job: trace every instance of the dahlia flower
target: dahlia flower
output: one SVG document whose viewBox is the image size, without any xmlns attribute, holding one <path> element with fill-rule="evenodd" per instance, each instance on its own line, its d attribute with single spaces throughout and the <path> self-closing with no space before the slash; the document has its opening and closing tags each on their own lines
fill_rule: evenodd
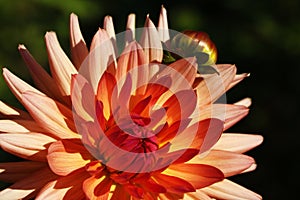
<svg viewBox="0 0 300 200">
<path fill-rule="evenodd" d="M 261 199 L 261 196 L 231 181 L 227 177 L 254 170 L 256 166 L 254 159 L 243 153 L 262 143 L 262 137 L 258 135 L 223 132 L 247 115 L 251 101 L 248 97 L 231 105 L 219 100 L 224 93 L 245 78 L 248 74 L 236 74 L 236 66 L 228 64 L 216 64 L 216 49 L 208 36 L 200 32 L 187 31 L 172 37 L 168 28 L 166 10 L 162 7 L 157 28 L 147 15 L 145 26 L 141 31 L 140 38 L 136 37 L 135 15 L 129 14 L 126 31 L 123 35 L 124 44 L 120 49 L 119 38 L 115 33 L 112 18 L 108 15 L 104 20 L 104 28 L 98 29 L 88 49 L 80 31 L 78 19 L 74 13 L 70 17 L 71 60 L 63 51 L 54 32 L 48 32 L 45 36 L 51 75 L 46 72 L 31 55 L 24 45 L 19 45 L 19 50 L 31 74 L 36 87 L 32 87 L 5 68 L 3 74 L 7 84 L 16 97 L 25 107 L 26 111 L 21 110 L 0 102 L 0 144 L 2 149 L 23 159 L 19 162 L 0 163 L 0 180 L 13 184 L 0 192 L 0 199 L 115 199 L 119 200 L 126 199 Z"/>
</svg>

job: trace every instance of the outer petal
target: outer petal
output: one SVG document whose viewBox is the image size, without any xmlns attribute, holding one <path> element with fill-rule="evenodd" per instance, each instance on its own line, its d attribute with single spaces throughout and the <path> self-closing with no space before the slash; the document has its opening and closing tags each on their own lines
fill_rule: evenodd
<svg viewBox="0 0 300 200">
<path fill-rule="evenodd" d="M 251 149 L 261 144 L 263 140 L 263 137 L 260 135 L 245 134 L 231 133 L 223 133 L 219 141 L 217 142 L 213 148 L 214 149 L 221 150 L 230 151 L 238 153 L 242 153 L 246 152 Z"/>
<path fill-rule="evenodd" d="M 161 8 L 160 17 L 159 15 L 158 29 L 159 37 L 160 35 L 160 40 L 165 43 L 168 48 L 169 46 L 170 38 L 168 26 L 167 13 L 166 9 L 162 6 Z"/>
<path fill-rule="evenodd" d="M 128 16 L 126 28 L 125 37 L 125 46 L 126 46 L 135 39 L 135 21 L 136 17 L 135 14 L 129 14 Z"/>
<path fill-rule="evenodd" d="M 80 30 L 78 19 L 77 14 L 76 16 L 73 12 L 70 16 L 70 34 L 71 52 L 72 60 L 76 68 L 79 69 L 82 63 L 88 54 L 88 49 L 85 42 Z"/>
<path fill-rule="evenodd" d="M 45 132 L 45 130 L 39 126 L 36 122 L 32 120 L 27 120 L 18 119 L 14 120 L 0 120 L 0 132 L 16 132 L 20 133 L 33 132 Z"/>
<path fill-rule="evenodd" d="M 149 16 L 147 16 L 144 29 L 141 38 L 140 43 L 141 45 L 144 49 L 146 57 L 146 63 L 158 61 L 156 62 L 161 62 L 163 57 L 163 52 L 161 42 L 159 37 L 158 32 L 152 21 L 150 20 Z"/>
<path fill-rule="evenodd" d="M 242 154 L 225 151 L 215 150 L 213 150 L 208 153 L 208 155 L 203 158 L 201 158 L 198 156 L 193 158 L 192 160 L 188 161 L 188 163 L 205 164 L 212 166 L 213 166 L 219 169 L 224 173 L 225 177 L 232 176 L 240 173 L 252 166 L 255 162 L 253 158 Z"/>
<path fill-rule="evenodd" d="M 48 96 L 57 100 L 63 101 L 63 98 L 58 88 L 53 79 L 46 71 L 43 67 L 39 65 L 29 52 L 24 45 L 19 45 L 18 49 L 30 72 L 31 76 L 33 79 L 37 87 Z"/>
<path fill-rule="evenodd" d="M 198 190 L 195 192 L 185 194 L 184 199 L 185 200 L 196 200 L 194 199 L 203 200 L 212 200 L 212 198 L 211 198 L 203 192 L 200 190 Z"/>
<path fill-rule="evenodd" d="M 45 162 L 46 160 L 47 151 L 46 150 L 51 143 L 55 141 L 55 139 L 40 133 L 18 133 L 16 134 L 11 133 L 7 134 L 0 134 L 0 142 L 1 148 L 2 148 L 6 151 L 23 158 L 26 159 Z"/>
<path fill-rule="evenodd" d="M 84 171 L 79 171 L 65 177 L 61 177 L 56 180 L 49 183 L 44 187 L 43 187 L 39 193 L 36 198 L 36 200 L 50 200 L 57 199 L 70 200 L 81 199 L 85 199 L 85 196 L 82 189 L 82 184 L 84 180 L 88 177 L 88 174 Z"/>
<path fill-rule="evenodd" d="M 28 198 L 31 197 L 45 185 L 49 182 L 55 179 L 56 177 L 48 167 L 44 168 L 31 174 L 28 178 L 20 180 L 9 187 L 1 191 L 0 194 L 1 199 L 9 200 L 22 199 L 26 197 Z"/>
<path fill-rule="evenodd" d="M 21 103 L 22 101 L 21 93 L 26 92 L 24 91 L 29 91 L 34 92 L 41 95 L 45 95 L 39 91 L 22 80 L 9 71 L 8 69 L 4 68 L 3 69 L 3 75 L 6 82 L 9 87 L 13 93 L 18 99 Z"/>
<path fill-rule="evenodd" d="M 109 37 L 113 45 L 115 53 L 115 55 L 118 55 L 116 40 L 115 30 L 114 29 L 113 20 L 111 16 L 106 16 L 104 19 L 104 23 L 103 25 L 105 30 L 106 30 Z"/>
<path fill-rule="evenodd" d="M 14 162 L 4 163 L 0 163 L 0 180 L 6 182 L 13 183 L 25 178 L 30 174 L 42 168 L 46 167 L 46 163 L 40 162 L 27 161 L 24 161 L 20 162 Z"/>
<path fill-rule="evenodd" d="M 251 200 L 259 200 L 263 198 L 259 195 L 241 186 L 226 179 L 222 180 L 224 181 L 218 182 L 208 187 L 202 189 L 200 190 L 204 192 L 208 195 L 214 198 L 219 199 L 232 199 Z"/>
<path fill-rule="evenodd" d="M 0 100 L 0 117 L 2 117 L 4 115 L 6 119 L 16 118 L 23 119 L 32 119 L 30 115 L 26 112 L 20 109 L 12 107 L 6 104 Z"/>
<path fill-rule="evenodd" d="M 70 109 L 59 103 L 45 96 L 30 92 L 25 92 L 22 96 L 23 101 L 24 105 L 38 124 L 54 136 L 60 138 L 77 138 L 80 136 L 71 130 L 75 130 L 72 113 Z"/>
<path fill-rule="evenodd" d="M 70 95 L 70 91 L 71 77 L 72 74 L 77 74 L 77 70 L 76 69 L 64 52 L 61 47 L 58 41 L 56 34 L 53 32 L 47 32 L 45 36 L 46 45 L 49 59 L 49 63 L 51 72 L 53 77 L 61 92 L 63 96 L 67 96 Z"/>
<path fill-rule="evenodd" d="M 62 140 L 51 144 L 51 145 L 48 150 L 48 154 L 47 157 L 49 165 L 52 170 L 52 171 L 61 176 L 65 176 L 83 167 L 88 163 L 90 162 L 91 156 L 84 147 L 80 141 L 76 140 Z"/>
</svg>

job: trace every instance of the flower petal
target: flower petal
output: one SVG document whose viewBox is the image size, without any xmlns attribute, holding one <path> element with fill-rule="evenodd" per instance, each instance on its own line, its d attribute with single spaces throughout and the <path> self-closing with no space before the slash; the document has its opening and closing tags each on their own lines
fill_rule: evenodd
<svg viewBox="0 0 300 200">
<path fill-rule="evenodd" d="M 247 169 L 255 163 L 254 159 L 251 157 L 241 154 L 232 152 L 217 150 L 213 150 L 208 153 L 208 155 L 202 158 L 198 156 L 193 158 L 192 160 L 188 161 L 188 163 L 202 164 L 206 164 L 212 166 L 213 166 L 219 169 L 223 172 L 225 177 L 232 176 L 240 173 Z"/>
<path fill-rule="evenodd" d="M 4 115 L 6 119 L 10 119 L 14 118 L 19 119 L 32 119 L 30 115 L 26 112 L 20 109 L 16 108 L 13 107 L 8 105 L 0 100 L 0 116 L 1 118 L 3 114 Z"/>
<path fill-rule="evenodd" d="M 107 176 L 97 177 L 97 178 L 93 176 L 84 181 L 83 186 L 83 191 L 84 191 L 87 198 L 90 199 L 107 199 L 108 193 L 110 190 L 112 184 L 112 180 L 108 177 Z"/>
<path fill-rule="evenodd" d="M 163 52 L 161 43 L 158 32 L 152 21 L 150 20 L 149 16 L 147 16 L 145 24 L 140 41 L 141 46 L 145 49 L 144 50 L 146 58 L 146 63 L 155 62 L 155 61 L 160 62 L 162 61 L 163 56 Z"/>
<path fill-rule="evenodd" d="M 27 120 L 18 119 L 14 120 L 0 120 L 0 132 L 16 132 L 20 133 L 33 132 L 45 132 L 45 130 L 39 126 L 36 122 L 32 120 Z"/>
<path fill-rule="evenodd" d="M 65 176 L 83 167 L 88 163 L 90 162 L 91 157 L 90 153 L 86 150 L 80 141 L 81 140 L 62 140 L 51 144 L 48 150 L 48 154 L 47 157 L 49 165 L 53 172 L 61 176 Z"/>
<path fill-rule="evenodd" d="M 32 92 L 26 92 L 22 94 L 23 104 L 38 124 L 50 133 L 55 137 L 60 138 L 77 138 L 80 136 L 71 130 L 76 130 L 74 125 L 72 111 L 60 103 L 53 100 L 45 96 L 40 95 Z"/>
<path fill-rule="evenodd" d="M 0 192 L 1 199 L 9 200 L 22 199 L 26 197 L 26 198 L 30 199 L 30 197 L 33 198 L 35 193 L 41 189 L 44 185 L 51 181 L 55 179 L 56 177 L 48 167 L 47 167 L 33 173 L 27 178 L 21 180 L 17 182 L 5 189 Z"/>
<path fill-rule="evenodd" d="M 34 92 L 41 95 L 45 95 L 39 91 L 22 80 L 9 71 L 8 69 L 4 68 L 3 69 L 3 75 L 6 82 L 10 89 L 20 102 L 22 102 L 21 92 L 22 93 L 26 91 L 29 91 Z"/>
<path fill-rule="evenodd" d="M 83 170 L 79 171 L 67 176 L 58 178 L 58 179 L 51 182 L 44 186 L 39 193 L 36 198 L 36 200 L 46 200 L 61 199 L 68 200 L 81 199 L 85 199 L 85 196 L 82 189 L 82 184 L 84 180 L 88 177 L 88 173 L 87 173 Z"/>
<path fill-rule="evenodd" d="M 162 172 L 164 174 L 177 177 L 185 180 L 189 182 L 193 185 L 195 189 L 206 187 L 216 182 L 223 180 L 224 176 L 222 172 L 218 169 L 214 167 L 208 165 L 196 164 L 173 164 L 175 165 L 170 165 L 166 170 Z"/>
<path fill-rule="evenodd" d="M 162 5 L 160 14 L 159 18 L 158 27 L 158 31 L 160 38 L 161 41 L 165 43 L 168 48 L 169 46 L 170 38 L 168 24 L 167 16 L 167 12 L 165 8 Z"/>
<path fill-rule="evenodd" d="M 245 98 L 233 104 L 236 105 L 241 105 L 246 107 L 250 107 L 252 103 L 251 98 Z"/>
<path fill-rule="evenodd" d="M 260 135 L 245 134 L 231 133 L 223 133 L 219 141 L 217 142 L 213 148 L 214 149 L 221 150 L 230 151 L 238 153 L 242 153 L 246 152 L 255 147 L 261 144 L 263 140 L 263 137 Z"/>
<path fill-rule="evenodd" d="M 197 192 L 193 192 L 185 194 L 184 198 L 182 199 L 185 200 L 193 200 L 197 199 L 202 200 L 212 200 L 212 198 L 211 198 L 203 192 L 200 190 L 195 191 Z"/>
<path fill-rule="evenodd" d="M 125 46 L 126 46 L 131 42 L 134 40 L 135 40 L 135 25 L 136 15 L 134 14 L 129 14 L 128 16 L 126 28 L 125 37 Z"/>
<path fill-rule="evenodd" d="M 16 162 L 0 163 L 0 180 L 5 182 L 12 183 L 16 182 L 22 179 L 27 177 L 30 174 L 44 167 L 46 167 L 46 163 L 42 162 L 24 161 L 20 162 Z"/>
<path fill-rule="evenodd" d="M 76 68 L 79 69 L 82 63 L 87 56 L 88 54 L 88 49 L 85 42 L 81 32 L 79 24 L 77 15 L 76 15 L 73 13 L 71 13 L 70 18 L 70 36 L 71 50 L 71 54 L 72 60 Z"/>
<path fill-rule="evenodd" d="M 232 199 L 251 200 L 259 200 L 263 198 L 259 195 L 237 184 L 230 181 L 231 180 L 224 179 L 223 181 L 219 182 L 216 183 L 208 187 L 207 187 L 200 190 L 204 192 L 208 195 L 214 198 L 219 199 Z"/>
<path fill-rule="evenodd" d="M 30 72 L 31 76 L 33 79 L 35 84 L 38 88 L 39 89 L 48 96 L 62 102 L 67 100 L 68 99 L 63 99 L 63 98 L 58 88 L 53 79 L 46 71 L 41 65 L 39 65 L 29 52 L 24 45 L 19 45 L 18 49 Z"/>
<path fill-rule="evenodd" d="M 76 69 L 62 49 L 58 41 L 56 34 L 53 32 L 47 32 L 45 36 L 46 45 L 48 54 L 50 68 L 53 78 L 58 86 L 63 96 L 69 96 L 70 94 L 71 75 L 73 74 L 77 74 L 77 70 Z"/>
<path fill-rule="evenodd" d="M 196 88 L 197 93 L 199 97 L 199 106 L 204 106 L 216 101 L 219 98 L 225 93 L 229 85 L 232 81 L 236 73 L 236 67 L 233 65 L 217 65 L 216 67 L 219 73 L 219 74 L 213 73 L 215 74 L 208 74 L 200 75 L 203 79 Z"/>
<path fill-rule="evenodd" d="M 104 22 L 103 25 L 105 30 L 106 30 L 109 37 L 113 45 L 115 53 L 115 55 L 118 55 L 116 40 L 116 37 L 114 27 L 113 20 L 111 16 L 107 16 L 104 18 Z"/>
<path fill-rule="evenodd" d="M 0 144 L 2 149 L 10 153 L 29 160 L 40 161 L 45 162 L 46 160 L 47 151 L 46 150 L 50 144 L 56 140 L 50 137 L 40 133 L 9 133 L 7 134 L 0 134 Z"/>
</svg>

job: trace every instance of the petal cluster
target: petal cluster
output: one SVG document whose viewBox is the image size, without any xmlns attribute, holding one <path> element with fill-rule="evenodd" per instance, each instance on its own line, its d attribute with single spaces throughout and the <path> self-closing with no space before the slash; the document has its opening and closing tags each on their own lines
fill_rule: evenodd
<svg viewBox="0 0 300 200">
<path fill-rule="evenodd" d="M 243 154 L 261 143 L 263 138 L 258 135 L 222 133 L 248 114 L 251 101 L 248 97 L 234 104 L 216 103 L 219 98 L 228 90 L 244 79 L 248 74 L 237 74 L 235 65 L 209 63 L 216 73 L 199 73 L 198 57 L 181 57 L 169 63 L 164 62 L 165 47 L 170 48 L 172 39 L 169 34 L 166 10 L 162 7 L 157 28 L 147 15 L 140 39 L 135 37 L 135 14 L 128 15 L 123 51 L 118 50 L 118 39 L 110 16 L 105 17 L 103 29 L 99 28 L 88 48 L 81 33 L 77 16 L 72 13 L 70 17 L 70 31 L 71 59 L 64 53 L 54 32 L 46 33 L 45 38 L 51 75 L 46 72 L 31 55 L 24 45 L 19 45 L 19 50 L 31 74 L 36 87 L 32 87 L 5 68 L 3 74 L 7 84 L 16 97 L 27 111 L 14 108 L 0 101 L 0 144 L 2 149 L 25 160 L 20 162 L 0 163 L 0 179 L 13 184 L 0 192 L 0 199 L 144 199 L 262 199 L 259 195 L 230 181 L 227 177 L 254 170 L 256 166 L 254 159 Z"/>
</svg>

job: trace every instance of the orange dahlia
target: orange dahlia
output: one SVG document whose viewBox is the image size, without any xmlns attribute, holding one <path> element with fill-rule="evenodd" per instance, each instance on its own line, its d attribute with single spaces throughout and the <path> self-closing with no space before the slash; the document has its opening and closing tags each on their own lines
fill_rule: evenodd
<svg viewBox="0 0 300 200">
<path fill-rule="evenodd" d="M 222 100 L 225 92 L 249 75 L 245 73 L 237 75 L 235 65 L 216 65 L 216 48 L 206 34 L 200 32 L 186 31 L 181 34 L 168 29 L 166 10 L 162 8 L 157 29 L 147 15 L 144 29 L 140 29 L 140 38 L 136 38 L 135 15 L 128 15 L 127 31 L 120 36 L 115 34 L 112 18 L 108 15 L 104 20 L 104 28 L 97 31 L 88 50 L 80 30 L 76 14 L 70 14 L 71 61 L 62 49 L 54 32 L 48 32 L 45 37 L 49 61 L 51 76 L 40 66 L 23 45 L 19 45 L 19 50 L 31 74 L 37 89 L 29 85 L 4 68 L 3 75 L 11 90 L 27 111 L 16 109 L 0 101 L 0 144 L 2 149 L 25 160 L 18 162 L 0 163 L 0 180 L 13 184 L 0 192 L 0 199 L 114 199 L 118 200 L 135 199 L 261 199 L 261 196 L 225 178 L 238 174 L 254 170 L 256 166 L 254 159 L 243 154 L 261 143 L 263 138 L 258 135 L 223 133 L 247 114 L 251 101 L 249 97 L 233 104 L 227 104 Z M 120 37 L 124 43 L 120 46 Z"/>
</svg>

